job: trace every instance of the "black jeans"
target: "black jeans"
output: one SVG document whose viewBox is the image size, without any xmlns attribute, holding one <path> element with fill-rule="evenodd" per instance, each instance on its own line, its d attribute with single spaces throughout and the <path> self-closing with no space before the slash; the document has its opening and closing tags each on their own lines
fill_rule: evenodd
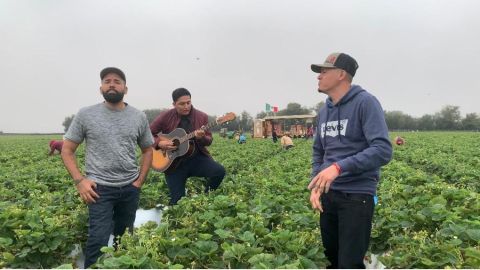
<svg viewBox="0 0 480 270">
<path fill-rule="evenodd" d="M 205 191 L 214 190 L 221 184 L 226 172 L 223 166 L 212 159 L 212 158 L 201 153 L 197 153 L 191 157 L 182 161 L 178 167 L 173 172 L 165 174 L 167 183 L 170 193 L 170 205 L 176 204 L 185 194 L 185 186 L 188 177 L 194 176 L 207 178 L 207 183 Z"/>
<path fill-rule="evenodd" d="M 140 190 L 131 184 L 121 187 L 113 187 L 98 185 L 95 191 L 101 197 L 96 199 L 96 203 L 92 203 L 88 205 L 89 211 L 89 222 L 88 237 L 85 252 L 85 263 L 84 267 L 86 268 L 95 263 L 101 254 L 100 247 L 107 246 L 112 231 L 115 239 L 123 234 L 128 226 L 130 232 L 132 232 L 139 200 L 139 194 Z"/>
<path fill-rule="evenodd" d="M 373 196 L 367 194 L 345 193 L 330 190 L 328 193 L 322 195 L 321 200 L 324 212 L 320 216 L 320 225 L 323 245 L 325 249 L 325 254 L 331 264 L 328 268 L 366 268 L 363 261 L 368 248 L 370 238 L 374 208 Z"/>
</svg>

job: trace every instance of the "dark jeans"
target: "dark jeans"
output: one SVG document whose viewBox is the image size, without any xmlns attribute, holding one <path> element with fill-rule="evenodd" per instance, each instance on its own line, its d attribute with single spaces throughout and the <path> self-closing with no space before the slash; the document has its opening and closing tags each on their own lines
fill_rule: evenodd
<svg viewBox="0 0 480 270">
<path fill-rule="evenodd" d="M 85 269 L 96 262 L 101 253 L 100 248 L 108 245 L 109 238 L 112 233 L 112 231 L 116 241 L 117 236 L 122 235 L 128 226 L 130 232 L 132 232 L 139 200 L 139 196 L 140 190 L 131 184 L 121 187 L 113 187 L 97 185 L 96 192 L 101 197 L 96 200 L 96 203 L 92 203 L 88 205 L 89 211 L 89 221 L 88 238 L 85 251 Z"/>
<path fill-rule="evenodd" d="M 368 248 L 370 238 L 374 208 L 373 196 L 366 194 L 344 193 L 332 190 L 322 196 L 321 200 L 324 212 L 320 216 L 320 225 L 323 244 L 326 255 L 331 264 L 328 268 L 366 268 L 363 261 Z"/>
<path fill-rule="evenodd" d="M 212 159 L 212 158 L 201 153 L 197 153 L 190 158 L 183 160 L 177 168 L 173 172 L 165 174 L 167 183 L 170 193 L 170 205 L 176 204 L 185 194 L 185 186 L 188 177 L 194 176 L 207 178 L 207 184 L 205 188 L 205 192 L 216 189 L 221 184 L 226 172 L 223 166 Z"/>
</svg>

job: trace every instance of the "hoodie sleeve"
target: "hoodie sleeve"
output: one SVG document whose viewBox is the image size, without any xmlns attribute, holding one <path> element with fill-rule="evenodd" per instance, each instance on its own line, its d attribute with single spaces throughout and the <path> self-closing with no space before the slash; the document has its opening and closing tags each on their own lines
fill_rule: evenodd
<svg viewBox="0 0 480 270">
<path fill-rule="evenodd" d="M 324 154 L 325 152 L 323 146 L 321 142 L 321 132 L 320 127 L 321 126 L 317 125 L 317 131 L 315 136 L 314 137 L 313 147 L 312 166 L 312 171 L 311 176 L 312 178 L 320 172 L 322 168 L 321 169 L 323 162 L 324 164 Z"/>
<path fill-rule="evenodd" d="M 361 119 L 363 132 L 368 145 L 364 150 L 337 162 L 343 172 L 358 173 L 375 169 L 387 164 L 392 159 L 392 146 L 388 136 L 388 130 L 384 116 L 383 110 L 378 100 L 371 95 L 368 99 L 367 97 L 361 106 Z"/>
</svg>

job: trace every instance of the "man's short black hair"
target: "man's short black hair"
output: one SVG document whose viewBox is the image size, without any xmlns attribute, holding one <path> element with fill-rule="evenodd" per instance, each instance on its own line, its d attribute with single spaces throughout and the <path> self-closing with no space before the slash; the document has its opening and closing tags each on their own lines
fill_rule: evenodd
<svg viewBox="0 0 480 270">
<path fill-rule="evenodd" d="M 187 96 L 191 97 L 191 95 L 189 91 L 187 89 L 183 88 L 177 88 L 172 92 L 172 96 L 173 102 L 176 102 L 179 98 L 183 96 Z"/>
</svg>

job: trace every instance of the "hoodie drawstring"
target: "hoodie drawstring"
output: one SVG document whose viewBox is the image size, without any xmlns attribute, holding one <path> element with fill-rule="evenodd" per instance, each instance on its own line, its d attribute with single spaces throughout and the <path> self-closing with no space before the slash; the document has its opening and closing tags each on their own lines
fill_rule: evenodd
<svg viewBox="0 0 480 270">
<path fill-rule="evenodd" d="M 325 150 L 326 148 L 326 132 L 328 120 L 329 114 L 329 109 L 327 106 L 326 115 L 326 119 L 323 129 L 323 146 Z"/>
<path fill-rule="evenodd" d="M 338 106 L 337 122 L 337 130 L 340 143 L 341 141 L 340 123 L 340 103 Z"/>
</svg>

